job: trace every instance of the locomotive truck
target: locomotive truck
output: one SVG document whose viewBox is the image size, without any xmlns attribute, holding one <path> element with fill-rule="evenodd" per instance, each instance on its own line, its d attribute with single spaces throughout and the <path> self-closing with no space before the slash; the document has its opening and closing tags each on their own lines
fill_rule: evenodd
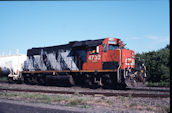
<svg viewBox="0 0 172 113">
<path fill-rule="evenodd" d="M 123 43 L 120 39 L 116 38 L 108 38 L 110 37 L 102 39 L 95 40 L 75 41 L 69 42 L 68 44 L 55 46 L 46 47 L 42 47 L 32 48 L 27 50 L 27 59 L 24 65 L 23 69 L 19 74 L 19 79 L 24 82 L 28 84 L 39 84 L 44 85 L 48 83 L 53 82 L 58 83 L 62 85 L 77 85 L 89 87 L 96 86 L 108 87 L 112 88 L 119 87 L 136 87 L 138 83 L 144 84 L 146 76 L 145 70 L 146 71 L 144 64 L 136 63 L 135 52 L 132 50 L 126 49 Z"/>
</svg>

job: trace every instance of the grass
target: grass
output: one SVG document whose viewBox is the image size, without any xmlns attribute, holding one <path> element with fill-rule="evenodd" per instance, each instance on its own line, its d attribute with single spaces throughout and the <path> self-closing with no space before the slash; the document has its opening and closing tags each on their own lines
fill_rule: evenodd
<svg viewBox="0 0 172 113">
<path fill-rule="evenodd" d="M 4 92 L 0 92 L 0 96 L 3 97 L 7 98 L 12 97 L 17 97 L 19 95 L 16 93 L 10 93 Z"/>
<path fill-rule="evenodd" d="M 170 106 L 166 107 L 164 107 L 166 113 L 170 113 Z"/>
<path fill-rule="evenodd" d="M 113 104 L 113 100 L 109 99 L 106 101 L 109 105 L 112 105 Z"/>
<path fill-rule="evenodd" d="M 152 111 L 152 108 L 148 107 L 147 106 L 146 110 L 151 111 Z"/>
<path fill-rule="evenodd" d="M 129 100 L 133 99 L 132 95 L 130 93 L 128 96 Z"/>
<path fill-rule="evenodd" d="M 165 113 L 170 113 L 170 106 L 165 106 L 158 104 L 157 103 L 157 107 L 162 109 L 162 112 Z"/>
<path fill-rule="evenodd" d="M 115 105 L 119 103 L 121 104 L 122 102 L 122 106 L 126 106 L 127 109 L 128 107 L 129 106 L 132 110 L 133 108 L 135 109 L 151 111 L 155 110 L 151 108 L 154 106 L 144 105 L 141 103 L 136 103 L 136 101 L 133 101 L 133 99 L 132 95 L 130 95 L 127 97 L 120 96 L 114 97 L 103 97 L 105 96 L 100 97 L 90 96 L 86 97 L 84 96 L 80 96 L 80 94 L 68 95 L 61 95 L 38 93 L 30 93 L 6 92 L 0 92 L 0 98 L 12 99 L 17 100 L 33 102 L 39 102 L 49 104 L 60 105 L 84 108 L 88 108 L 90 106 L 99 105 L 103 107 L 103 106 L 110 107 L 117 106 Z M 170 107 L 168 106 L 162 106 L 161 104 L 157 104 L 156 108 L 160 108 L 166 113 L 170 112 Z M 124 102 L 128 101 L 127 103 L 127 104 Z M 130 104 L 128 104 L 129 101 Z"/>
<path fill-rule="evenodd" d="M 7 82 L 8 80 L 9 79 L 5 76 L 1 76 L 3 77 L 0 77 L 0 81 L 2 81 Z"/>
<path fill-rule="evenodd" d="M 94 102 L 99 103 L 103 101 L 101 98 L 98 98 L 94 100 L 96 101 Z"/>
<path fill-rule="evenodd" d="M 105 97 L 103 96 L 100 98 L 103 100 L 105 100 Z"/>
<path fill-rule="evenodd" d="M 146 82 L 146 86 L 151 87 L 169 87 L 170 86 L 170 82 Z"/>
<path fill-rule="evenodd" d="M 79 97 L 75 97 L 77 98 L 61 95 L 63 96 L 59 95 L 49 95 L 37 93 L 21 93 L 9 92 L 11 93 L 7 92 L 0 92 L 0 96 L 1 98 L 14 99 L 14 98 L 16 99 L 25 100 L 36 101 L 49 104 L 58 103 L 63 102 L 63 104 L 69 106 L 73 106 L 82 105 L 82 108 L 86 108 L 87 107 L 85 102 L 83 101 L 85 100 Z"/>
<path fill-rule="evenodd" d="M 80 93 L 75 91 L 74 94 L 74 95 L 81 96 L 82 96 Z"/>
<path fill-rule="evenodd" d="M 83 99 L 74 98 L 76 99 L 72 99 L 65 105 L 70 106 L 74 106 L 78 105 L 83 104 Z"/>
<path fill-rule="evenodd" d="M 130 106 L 131 107 L 137 106 L 137 104 L 135 103 L 131 103 Z"/>
<path fill-rule="evenodd" d="M 40 101 L 38 102 L 49 103 L 64 101 L 68 101 L 69 99 L 69 97 L 56 95 L 50 95 L 35 93 L 19 93 L 9 92 L 11 93 L 5 92 L 0 92 L 0 97 L 5 98 L 19 98 L 23 100 Z"/>
<path fill-rule="evenodd" d="M 51 103 L 52 98 L 51 97 L 44 94 L 29 94 L 25 95 L 21 95 L 21 98 L 26 99 L 35 100 L 39 100 L 40 102 L 47 103 Z"/>
<path fill-rule="evenodd" d="M 57 95 L 58 96 L 51 96 L 52 101 L 54 102 L 58 102 L 65 101 L 69 100 L 69 97 L 65 96 L 61 96 Z"/>
<path fill-rule="evenodd" d="M 81 108 L 88 108 L 88 105 L 84 104 L 85 105 L 81 105 Z"/>
<path fill-rule="evenodd" d="M 123 103 L 125 101 L 125 97 L 123 96 L 118 96 L 118 97 Z"/>
</svg>

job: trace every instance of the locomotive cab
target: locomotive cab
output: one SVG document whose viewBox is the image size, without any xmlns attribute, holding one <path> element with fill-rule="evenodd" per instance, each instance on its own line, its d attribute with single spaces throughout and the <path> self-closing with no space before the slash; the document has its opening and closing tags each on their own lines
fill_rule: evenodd
<svg viewBox="0 0 172 113">
<path fill-rule="evenodd" d="M 136 86 L 136 82 L 143 82 L 145 81 L 141 73 L 144 73 L 145 76 L 145 71 L 143 72 L 136 70 L 136 66 L 141 66 L 140 64 L 136 65 L 135 62 L 135 54 L 133 50 L 125 49 L 124 45 L 120 39 L 114 38 L 107 38 L 103 40 L 103 41 L 100 45 L 96 45 L 87 49 L 87 60 L 83 65 L 83 70 L 103 70 L 107 71 L 108 70 L 113 70 L 117 73 L 111 76 L 115 76 L 116 81 L 119 83 L 121 83 L 126 85 L 129 87 L 134 87 Z"/>
<path fill-rule="evenodd" d="M 120 40 L 121 39 L 113 38 L 107 38 L 105 39 L 104 39 L 102 43 L 100 45 L 96 45 L 92 47 L 89 47 L 87 50 L 87 63 L 86 61 L 83 65 L 83 70 L 115 70 L 119 67 L 119 63 L 121 63 L 120 55 L 122 59 L 121 52 L 120 52 L 123 48 L 124 50 L 124 46 Z"/>
</svg>

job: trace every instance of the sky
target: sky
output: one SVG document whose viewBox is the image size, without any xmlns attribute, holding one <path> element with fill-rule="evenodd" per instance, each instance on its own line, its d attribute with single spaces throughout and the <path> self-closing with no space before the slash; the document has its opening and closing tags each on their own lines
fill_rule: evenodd
<svg viewBox="0 0 172 113">
<path fill-rule="evenodd" d="M 116 0 L 112 1 L 10 1 L 0 1 L 0 55 L 16 54 L 17 49 L 20 54 L 26 54 L 28 49 L 35 47 L 42 47 L 66 44 L 71 41 L 76 41 L 100 39 L 108 37 L 113 37 L 121 39 L 125 43 L 127 48 L 133 50 L 137 53 L 150 52 L 148 51 L 158 50 L 165 47 L 168 44 L 170 44 L 169 23 L 169 0 Z"/>
</svg>

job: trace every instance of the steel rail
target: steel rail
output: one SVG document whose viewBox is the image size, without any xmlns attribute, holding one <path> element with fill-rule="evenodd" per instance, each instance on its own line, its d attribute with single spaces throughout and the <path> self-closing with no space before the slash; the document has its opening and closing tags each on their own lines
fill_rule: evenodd
<svg viewBox="0 0 172 113">
<path fill-rule="evenodd" d="M 164 92 L 170 92 L 170 90 L 169 89 L 165 89 L 151 88 L 132 88 L 128 89 L 131 90 L 135 91 L 133 90 L 140 91 L 151 91 Z"/>
<path fill-rule="evenodd" d="M 165 88 L 161 87 L 140 87 L 138 88 L 125 88 L 122 90 L 130 91 L 128 90 L 137 91 L 151 91 L 151 92 L 153 91 L 156 92 L 154 91 L 159 92 L 170 92 L 170 88 L 164 87 Z M 4 84 L 8 84 L 8 82 L 6 81 L 0 81 L 0 83 Z M 28 84 L 23 84 L 26 85 Z M 109 89 L 112 90 L 114 89 Z M 19 85 L 18 83 L 17 85 Z M 74 85 L 74 87 L 75 87 L 75 86 Z M 65 87 L 64 86 L 64 88 L 65 88 Z M 72 87 L 71 88 L 72 90 Z M 99 89 L 99 88 L 98 87 L 98 89 Z M 95 90 L 96 92 L 96 89 Z"/>
</svg>

